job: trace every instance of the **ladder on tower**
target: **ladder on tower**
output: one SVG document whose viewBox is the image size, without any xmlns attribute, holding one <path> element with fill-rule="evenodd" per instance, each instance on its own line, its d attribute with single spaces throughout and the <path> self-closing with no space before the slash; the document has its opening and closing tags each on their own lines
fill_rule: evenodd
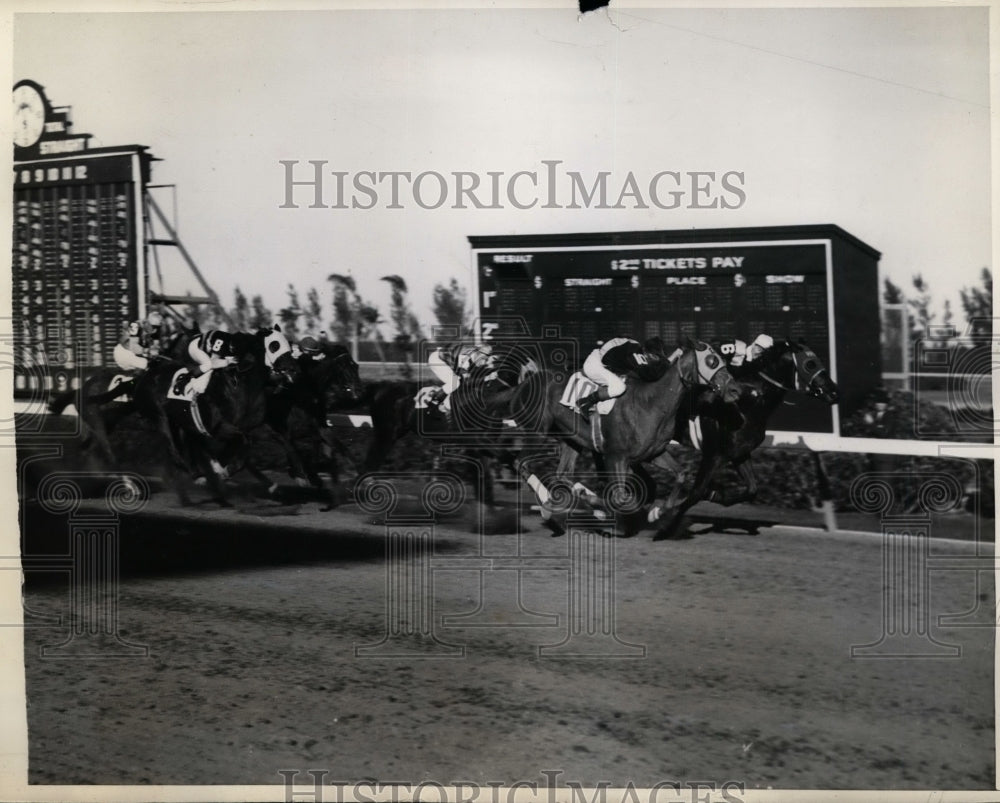
<svg viewBox="0 0 1000 803">
<path fill-rule="evenodd" d="M 235 331 L 234 321 L 220 301 L 218 296 L 206 280 L 191 255 L 181 241 L 174 226 L 172 226 L 149 190 L 154 189 L 173 188 L 173 185 L 147 185 L 143 194 L 145 237 L 145 247 L 151 256 L 161 292 L 149 291 L 149 303 L 160 304 L 168 306 L 176 304 L 192 305 L 207 304 L 215 307 L 228 326 Z M 158 251 L 159 247 L 176 248 L 205 294 L 204 296 L 178 295 L 168 295 L 163 292 L 164 286 Z M 165 232 L 165 236 L 157 236 L 158 227 Z M 170 310 L 171 314 L 180 319 L 176 312 Z M 176 219 L 176 204 L 174 215 Z"/>
</svg>

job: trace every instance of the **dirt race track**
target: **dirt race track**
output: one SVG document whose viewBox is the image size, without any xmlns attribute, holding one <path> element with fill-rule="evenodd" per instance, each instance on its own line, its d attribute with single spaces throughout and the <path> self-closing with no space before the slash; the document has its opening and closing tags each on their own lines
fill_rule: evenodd
<svg viewBox="0 0 1000 803">
<path fill-rule="evenodd" d="M 544 770 L 558 773 L 556 783 L 649 787 L 665 781 L 737 782 L 755 788 L 993 789 L 994 785 L 994 587 L 988 570 L 993 545 L 932 540 L 925 585 L 897 565 L 883 574 L 883 544 L 878 536 L 774 526 L 758 534 L 708 532 L 688 540 L 653 542 L 648 532 L 631 539 L 609 539 L 582 531 L 554 539 L 532 523 L 523 534 L 480 535 L 464 510 L 430 529 L 404 510 L 388 541 L 385 524 L 351 505 L 322 514 L 314 503 L 293 508 L 173 513 L 172 502 L 154 499 L 144 512 L 122 517 L 117 636 L 138 653 L 130 657 L 57 659 L 50 648 L 66 641 L 77 613 L 64 580 L 40 570 L 27 572 L 25 637 L 31 784 L 281 784 L 280 770 L 328 770 L 327 781 L 545 783 Z M 68 522 L 33 512 L 27 526 L 58 540 Z M 906 645 L 882 639 L 905 626 L 892 613 L 908 615 Z M 851 646 L 871 645 L 865 657 L 852 656 Z M 911 658 L 884 657 L 903 649 Z"/>
</svg>

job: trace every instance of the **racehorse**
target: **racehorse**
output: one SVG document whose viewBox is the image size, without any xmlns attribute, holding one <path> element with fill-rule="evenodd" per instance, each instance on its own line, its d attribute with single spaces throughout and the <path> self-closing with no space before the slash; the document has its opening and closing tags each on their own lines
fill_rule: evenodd
<svg viewBox="0 0 1000 803">
<path fill-rule="evenodd" d="M 549 372 L 532 375 L 504 398 L 497 398 L 497 403 L 505 406 L 505 414 L 527 432 L 551 436 L 563 444 L 555 479 L 563 483 L 571 473 L 578 453 L 584 451 L 598 454 L 600 466 L 611 481 L 605 495 L 617 514 L 655 497 L 655 485 L 641 464 L 663 454 L 674 435 L 676 417 L 681 403 L 695 388 L 706 387 L 725 404 L 732 405 L 739 399 L 741 390 L 717 353 L 707 344 L 686 338 L 678 356 L 671 362 L 663 359 L 660 377 L 644 382 L 631 382 L 627 392 L 617 399 L 612 410 L 605 415 L 592 411 L 591 426 L 583 426 L 579 414 L 560 403 L 568 380 L 554 381 Z M 549 504 L 551 496 L 547 488 L 526 466 L 532 455 L 519 456 L 514 463 L 522 477 L 527 476 L 542 509 L 543 519 L 557 534 L 564 530 Z M 622 516 L 624 535 L 632 535 L 638 530 L 633 516 Z M 636 489 L 631 479 L 634 474 L 643 487 Z"/>
<path fill-rule="evenodd" d="M 116 466 L 118 461 L 110 442 L 110 433 L 125 419 L 136 413 L 136 406 L 131 398 L 124 395 L 132 388 L 135 377 L 126 371 L 114 368 L 102 368 L 89 375 L 78 390 L 71 390 L 54 397 L 49 404 L 49 412 L 59 416 L 71 404 L 76 406 L 83 425 L 81 429 L 82 439 L 81 444 L 85 452 L 96 453 L 109 469 Z M 114 394 L 109 401 L 104 399 L 109 390 Z"/>
<path fill-rule="evenodd" d="M 320 348 L 321 358 L 304 353 L 295 359 L 300 372 L 296 380 L 277 389 L 268 396 L 264 423 L 274 433 L 285 448 L 291 475 L 298 481 L 307 482 L 317 489 L 322 489 L 323 483 L 317 472 L 312 457 L 298 449 L 291 437 L 289 419 L 295 409 L 303 413 L 308 438 L 313 445 L 312 454 L 323 440 L 322 434 L 329 431 L 327 420 L 329 410 L 358 403 L 361 399 L 362 387 L 357 364 L 343 345 L 325 342 Z M 327 444 L 331 451 L 331 472 L 334 484 L 338 482 L 336 461 L 331 445 Z"/>
<path fill-rule="evenodd" d="M 446 416 L 437 405 L 417 396 L 421 388 L 415 381 L 383 381 L 369 384 L 366 389 L 365 398 L 372 424 L 372 437 L 359 476 L 363 476 L 376 471 L 385 463 L 395 443 L 409 433 L 416 432 L 437 443 L 458 448 L 470 461 L 470 476 L 477 491 L 481 491 L 480 503 L 491 508 L 496 503 L 491 462 L 496 459 L 514 469 L 514 455 L 507 447 L 503 417 L 486 412 L 492 407 L 487 402 L 494 394 L 508 391 L 524 378 L 538 370 L 537 363 L 523 348 L 503 347 L 496 349 L 498 358 L 495 364 L 473 370 L 451 397 L 452 415 Z M 495 444 L 490 449 L 482 446 L 484 439 Z M 474 444 L 462 450 L 463 441 Z"/>
<path fill-rule="evenodd" d="M 75 406 L 82 421 L 82 448 L 88 452 L 96 451 L 108 469 L 115 467 L 119 462 L 110 443 L 110 434 L 126 419 L 137 413 L 137 408 L 130 395 L 136 372 L 115 367 L 99 368 L 89 375 L 78 390 L 71 390 L 54 397 L 49 404 L 49 411 L 55 415 L 61 415 L 71 403 Z M 149 358 L 152 362 L 165 359 L 185 363 L 191 362 L 187 352 L 187 344 L 199 330 L 196 324 L 191 330 L 182 328 L 172 334 L 164 343 L 158 353 Z M 106 394 L 110 391 L 116 391 L 108 402 Z"/>
<path fill-rule="evenodd" d="M 176 475 L 178 469 L 191 473 L 192 468 L 182 454 L 187 451 L 206 477 L 218 501 L 227 505 L 221 479 L 228 473 L 223 467 L 234 460 L 237 464 L 245 459 L 247 434 L 265 422 L 267 397 L 275 381 L 291 383 L 297 380 L 300 370 L 293 357 L 287 341 L 277 326 L 273 329 L 263 329 L 251 334 L 238 332 L 231 335 L 236 364 L 213 371 L 206 388 L 193 402 L 184 396 L 185 378 L 183 366 L 173 361 L 156 361 L 135 380 L 131 396 L 139 412 L 156 426 L 166 439 L 169 459 L 167 465 L 182 504 L 189 502 L 184 484 Z"/>
<path fill-rule="evenodd" d="M 727 506 L 755 499 L 758 487 L 751 460 L 751 453 L 765 440 L 768 421 L 790 392 L 800 392 L 821 400 L 830 405 L 837 403 L 838 389 L 821 360 L 805 343 L 784 340 L 776 343 L 755 361 L 732 369 L 732 374 L 747 388 L 740 400 L 741 422 L 737 427 L 719 417 L 715 405 L 696 402 L 678 417 L 674 439 L 684 445 L 701 451 L 701 457 L 693 486 L 679 505 L 672 504 L 680 494 L 680 481 L 666 507 L 672 516 L 657 536 L 663 538 L 674 537 L 680 529 L 686 511 L 703 498 Z M 730 494 L 712 488 L 720 471 L 728 463 L 736 469 L 745 485 L 739 493 Z M 681 475 L 680 465 L 668 452 L 655 462 Z M 696 414 L 700 423 L 701 444 L 693 443 L 689 421 Z"/>
</svg>

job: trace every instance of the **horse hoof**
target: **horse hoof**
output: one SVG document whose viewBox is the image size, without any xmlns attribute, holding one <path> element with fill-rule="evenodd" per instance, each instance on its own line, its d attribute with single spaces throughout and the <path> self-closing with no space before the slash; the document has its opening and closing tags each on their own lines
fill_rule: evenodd
<svg viewBox="0 0 1000 803">
<path fill-rule="evenodd" d="M 202 476 L 196 476 L 193 481 L 196 486 L 203 487 L 207 485 L 207 481 L 206 477 Z"/>
<path fill-rule="evenodd" d="M 552 537 L 559 537 L 565 535 L 566 529 L 553 518 L 548 519 L 544 519 L 542 523 L 545 527 L 551 531 Z"/>
<path fill-rule="evenodd" d="M 311 485 L 307 479 L 300 477 L 295 477 L 295 483 L 298 487 L 303 488 L 311 487 Z"/>
</svg>

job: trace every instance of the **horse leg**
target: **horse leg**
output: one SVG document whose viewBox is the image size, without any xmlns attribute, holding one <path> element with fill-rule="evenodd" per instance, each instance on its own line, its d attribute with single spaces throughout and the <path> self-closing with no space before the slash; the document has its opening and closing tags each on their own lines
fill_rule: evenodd
<svg viewBox="0 0 1000 803">
<path fill-rule="evenodd" d="M 395 443 L 413 428 L 415 411 L 412 401 L 403 398 L 389 400 L 375 399 L 369 409 L 371 422 L 372 438 L 361 469 L 360 476 L 376 471 L 383 465 Z"/>
<path fill-rule="evenodd" d="M 118 460 L 111 445 L 104 411 L 100 406 L 94 403 L 88 403 L 85 398 L 81 403 L 80 415 L 86 430 L 85 437 L 91 447 L 96 449 L 99 456 L 103 461 L 106 468 L 113 468 L 118 464 Z"/>
<path fill-rule="evenodd" d="M 604 473 L 609 477 L 604 492 L 605 502 L 615 516 L 616 526 L 620 528 L 623 537 L 633 537 L 638 531 L 635 508 L 641 494 L 635 492 L 634 484 L 628 480 L 631 475 L 629 463 L 626 457 L 617 455 L 611 456 L 605 455 L 603 461 Z"/>
<path fill-rule="evenodd" d="M 495 491 L 493 477 L 493 463 L 492 456 L 486 453 L 480 453 L 477 459 L 478 471 L 481 478 L 481 485 L 477 486 L 481 491 L 480 505 L 484 513 L 492 510 L 495 506 Z"/>
<path fill-rule="evenodd" d="M 753 501 L 757 495 L 758 485 L 754 470 L 751 461 L 748 459 L 735 467 L 744 484 L 743 489 L 735 493 L 729 493 L 713 490 L 707 498 L 711 501 L 726 506 Z"/>
<path fill-rule="evenodd" d="M 235 459 L 235 453 L 230 455 L 227 450 L 228 444 L 221 442 L 216 438 L 197 433 L 196 438 L 196 444 L 192 444 L 192 450 L 199 464 L 214 499 L 220 506 L 231 507 L 223 481 L 231 475 L 226 464 L 230 462 L 227 457 Z M 231 437 L 243 440 L 242 447 L 246 448 L 245 439 L 241 432 L 232 428 L 236 434 Z"/>
<path fill-rule="evenodd" d="M 212 459 L 207 459 L 206 475 L 209 487 L 213 494 L 216 502 L 223 507 L 231 507 L 224 485 L 224 480 L 227 475 L 225 468 L 220 466 L 220 464 Z"/>
<path fill-rule="evenodd" d="M 564 523 L 551 507 L 552 498 L 548 489 L 531 468 L 530 463 L 532 457 L 537 456 L 533 451 L 526 455 L 522 454 L 513 459 L 511 466 L 525 484 L 529 486 L 534 494 L 539 507 L 543 525 L 551 531 L 554 537 L 564 535 L 566 531 Z"/>
<path fill-rule="evenodd" d="M 175 489 L 180 504 L 185 507 L 192 505 L 186 482 L 190 472 L 189 464 L 181 457 L 180 449 L 188 446 L 183 435 L 167 418 L 164 413 L 160 429 L 167 441 L 168 458 L 164 466 L 167 475 L 165 479 Z"/>
<path fill-rule="evenodd" d="M 641 484 L 641 491 L 642 497 L 639 501 L 639 508 L 634 515 L 638 517 L 637 523 L 653 522 L 658 518 L 657 487 L 656 482 L 644 466 L 640 463 L 634 463 L 630 468 Z M 642 514 L 647 511 L 645 516 Z"/>
<path fill-rule="evenodd" d="M 322 481 L 312 466 L 312 462 L 303 457 L 301 453 L 292 440 L 286 426 L 280 430 L 270 425 L 284 448 L 289 467 L 289 473 L 295 480 L 296 484 L 302 487 L 311 486 L 316 489 L 322 489 L 323 485 Z M 317 443 L 320 439 L 317 430 L 313 441 Z"/>
<path fill-rule="evenodd" d="M 681 504 L 675 508 L 671 517 L 656 533 L 654 540 L 663 540 L 676 538 L 684 519 L 686 512 L 693 506 L 707 497 L 713 480 L 724 460 L 719 454 L 710 454 L 703 452 L 693 487 Z"/>
<path fill-rule="evenodd" d="M 318 476 L 313 475 L 315 479 L 307 477 L 307 471 L 300 454 L 290 438 L 287 427 L 280 427 L 268 421 L 264 426 L 272 433 L 283 449 L 288 466 L 289 476 L 293 478 L 298 486 L 302 487 L 310 483 L 317 488 L 321 488 L 322 484 Z M 264 478 L 264 486 L 269 488 L 270 495 L 278 485 Z"/>
<path fill-rule="evenodd" d="M 328 468 L 331 486 L 328 490 L 328 496 L 327 505 L 320 509 L 324 512 L 332 510 L 339 506 L 344 495 L 340 483 L 340 468 L 337 455 L 349 457 L 346 449 L 335 436 L 330 427 L 324 426 L 319 429 L 319 440 L 328 450 Z M 319 476 L 311 464 L 307 469 L 313 472 L 319 481 Z"/>
<path fill-rule="evenodd" d="M 162 435 L 166 443 L 167 453 L 170 463 L 178 468 L 191 474 L 191 469 L 188 463 L 181 454 L 178 447 L 179 430 L 170 420 L 167 411 L 160 410 L 156 423 L 157 428 Z"/>
<path fill-rule="evenodd" d="M 277 482 L 273 481 L 265 475 L 263 471 L 256 465 L 252 458 L 246 460 L 245 467 L 254 479 L 259 483 L 269 497 L 273 497 L 279 486 Z"/>
</svg>

